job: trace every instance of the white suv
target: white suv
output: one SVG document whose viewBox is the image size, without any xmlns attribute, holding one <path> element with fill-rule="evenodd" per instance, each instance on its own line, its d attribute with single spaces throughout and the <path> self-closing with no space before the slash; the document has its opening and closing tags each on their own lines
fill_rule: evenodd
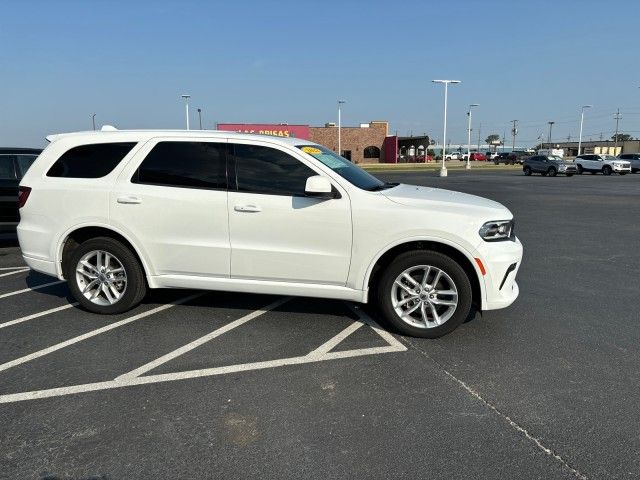
<svg viewBox="0 0 640 480">
<path fill-rule="evenodd" d="M 622 160 L 612 155 L 600 154 L 583 154 L 576 157 L 575 161 L 579 175 L 585 172 L 589 172 L 593 174 L 601 172 L 605 175 L 610 175 L 615 172 L 624 175 L 631 172 L 631 166 L 630 161 Z"/>
<path fill-rule="evenodd" d="M 141 302 L 148 288 L 186 288 L 341 299 L 365 303 L 373 296 L 383 317 L 402 334 L 436 338 L 453 330 L 467 318 L 473 306 L 486 311 L 509 306 L 519 294 L 515 278 L 522 256 L 522 246 L 513 231 L 512 213 L 499 203 L 470 195 L 426 187 L 384 183 L 323 146 L 300 140 L 211 131 L 102 131 L 49 136 L 50 143 L 21 181 L 19 202 L 21 218 L 18 234 L 23 256 L 32 269 L 66 279 L 73 295 L 86 310 L 107 314 L 123 312 Z"/>
</svg>

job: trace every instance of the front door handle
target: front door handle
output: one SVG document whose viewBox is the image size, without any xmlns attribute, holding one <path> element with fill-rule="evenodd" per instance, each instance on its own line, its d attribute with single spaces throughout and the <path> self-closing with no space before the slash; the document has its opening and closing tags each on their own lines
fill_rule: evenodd
<svg viewBox="0 0 640 480">
<path fill-rule="evenodd" d="M 240 212 L 261 212 L 261 208 L 259 206 L 253 205 L 235 205 L 233 210 Z"/>
<path fill-rule="evenodd" d="M 142 203 L 142 199 L 138 197 L 129 195 L 125 195 L 127 196 L 121 196 L 117 198 L 117 203 L 124 204 L 138 204 Z"/>
</svg>

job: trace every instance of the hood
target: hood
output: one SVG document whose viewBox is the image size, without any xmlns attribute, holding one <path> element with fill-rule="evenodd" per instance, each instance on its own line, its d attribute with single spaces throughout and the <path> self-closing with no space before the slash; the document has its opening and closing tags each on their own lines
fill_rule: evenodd
<svg viewBox="0 0 640 480">
<path fill-rule="evenodd" d="M 499 203 L 482 197 L 459 192 L 435 188 L 403 184 L 401 184 L 393 188 L 381 191 L 382 194 L 392 201 L 405 206 L 439 208 L 443 210 L 452 209 L 463 209 L 467 212 L 473 211 L 482 216 L 486 215 L 489 220 L 507 220 L 512 218 L 512 214 L 506 207 Z"/>
</svg>

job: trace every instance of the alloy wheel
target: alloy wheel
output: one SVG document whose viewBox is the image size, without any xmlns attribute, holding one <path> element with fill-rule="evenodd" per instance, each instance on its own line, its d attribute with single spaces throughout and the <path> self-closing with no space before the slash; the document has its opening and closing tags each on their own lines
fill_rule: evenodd
<svg viewBox="0 0 640 480">
<path fill-rule="evenodd" d="M 400 319 L 409 325 L 420 328 L 434 328 L 444 324 L 453 316 L 458 304 L 458 290 L 452 278 L 444 271 L 436 267 L 425 265 L 411 267 L 402 272 L 395 280 L 390 293 L 393 308 Z"/>
<path fill-rule="evenodd" d="M 115 304 L 121 299 L 127 288 L 127 277 L 126 272 L 120 260 L 113 254 L 103 250 L 93 250 L 84 255 L 79 261 L 76 266 L 76 282 L 81 294 L 93 303 L 102 306 Z"/>
</svg>

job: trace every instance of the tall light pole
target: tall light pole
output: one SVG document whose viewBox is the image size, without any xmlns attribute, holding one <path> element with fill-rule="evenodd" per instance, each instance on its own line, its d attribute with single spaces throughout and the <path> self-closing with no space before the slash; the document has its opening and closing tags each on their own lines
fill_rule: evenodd
<svg viewBox="0 0 640 480">
<path fill-rule="evenodd" d="M 552 147 L 551 143 L 552 133 L 552 127 L 555 122 L 554 121 L 550 121 L 548 122 L 549 126 L 549 132 L 548 139 L 549 147 L 553 148 Z"/>
<path fill-rule="evenodd" d="M 518 132 L 517 128 L 517 124 L 518 120 L 517 119 L 511 121 L 513 125 L 511 133 L 512 133 L 512 137 L 513 141 L 512 146 L 512 152 L 515 150 L 516 138 Z"/>
<path fill-rule="evenodd" d="M 471 130 L 471 122 L 472 108 L 480 105 L 476 103 L 473 104 L 469 104 L 469 109 L 467 113 L 468 117 L 468 139 L 467 158 L 466 169 L 470 169 L 471 168 L 470 161 L 470 152 Z"/>
<path fill-rule="evenodd" d="M 186 129 L 190 131 L 189 120 L 189 101 L 190 95 L 186 94 L 182 94 L 181 97 L 185 100 L 185 104 L 186 124 Z"/>
<path fill-rule="evenodd" d="M 93 129 L 95 132 L 96 128 L 95 121 L 96 113 L 93 113 L 91 116 L 92 120 Z"/>
<path fill-rule="evenodd" d="M 590 107 L 591 109 L 592 105 L 583 105 L 581 108 L 581 114 L 580 129 L 578 146 L 577 155 L 578 157 L 581 153 L 581 145 L 583 128 L 584 114 L 585 109 Z"/>
<path fill-rule="evenodd" d="M 462 82 L 458 80 L 432 80 L 433 83 L 439 83 L 444 84 L 445 88 L 444 101 L 444 114 L 443 131 L 442 166 L 440 172 L 440 176 L 443 177 L 447 176 L 447 170 L 445 164 L 446 142 L 447 111 L 448 91 L 448 84 L 458 84 Z"/>
<path fill-rule="evenodd" d="M 202 117 L 201 112 L 202 112 L 201 108 L 198 108 L 197 110 L 199 118 L 199 125 L 201 131 L 202 129 Z"/>
<path fill-rule="evenodd" d="M 347 102 L 343 100 L 339 100 L 337 101 L 338 109 L 338 155 L 342 156 L 341 145 L 341 105 L 346 103 Z"/>
</svg>

